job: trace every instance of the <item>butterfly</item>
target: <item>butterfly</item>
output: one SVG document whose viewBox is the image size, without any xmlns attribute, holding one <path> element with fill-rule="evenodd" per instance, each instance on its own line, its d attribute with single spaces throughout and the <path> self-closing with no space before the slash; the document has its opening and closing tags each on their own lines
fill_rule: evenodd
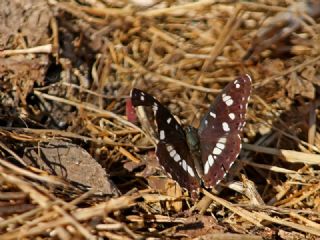
<svg viewBox="0 0 320 240">
<path fill-rule="evenodd" d="M 216 186 L 225 176 L 239 154 L 241 149 L 241 137 L 240 135 L 245 124 L 245 118 L 251 91 L 251 85 L 252 81 L 250 76 L 247 74 L 237 78 L 228 84 L 216 98 L 214 102 L 210 107 L 207 113 L 203 116 L 198 129 L 191 126 L 182 127 L 168 109 L 152 96 L 145 92 L 134 88 L 131 92 L 131 100 L 134 107 L 142 106 L 151 108 L 153 113 L 157 128 L 158 140 L 156 148 L 156 155 L 160 163 L 168 174 L 183 187 L 190 191 L 195 191 L 202 186 L 209 188 Z"/>
</svg>

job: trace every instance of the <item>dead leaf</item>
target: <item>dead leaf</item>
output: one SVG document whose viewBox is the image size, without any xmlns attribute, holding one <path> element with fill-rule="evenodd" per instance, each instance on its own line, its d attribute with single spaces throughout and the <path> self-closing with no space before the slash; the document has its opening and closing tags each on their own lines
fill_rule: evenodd
<svg viewBox="0 0 320 240">
<path fill-rule="evenodd" d="M 92 158 L 88 152 L 82 148 L 74 144 L 63 141 L 54 140 L 47 143 L 42 143 L 38 149 L 26 149 L 23 159 L 24 157 L 25 162 L 31 165 L 42 169 L 55 175 L 62 177 L 68 181 L 77 183 L 86 187 L 90 187 L 98 191 L 108 194 L 118 195 L 118 191 L 112 182 L 108 178 L 106 172 L 96 160 Z"/>
</svg>

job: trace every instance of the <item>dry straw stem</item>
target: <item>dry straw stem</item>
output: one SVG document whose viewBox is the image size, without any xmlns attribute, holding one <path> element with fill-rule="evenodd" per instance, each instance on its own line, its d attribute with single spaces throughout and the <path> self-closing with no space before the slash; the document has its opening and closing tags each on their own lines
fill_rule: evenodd
<svg viewBox="0 0 320 240">
<path fill-rule="evenodd" d="M 128 56 L 125 56 L 126 61 L 136 68 L 135 69 L 135 70 L 142 73 L 143 74 L 147 74 L 152 81 L 157 82 L 157 81 L 161 81 L 167 83 L 172 83 L 178 86 L 182 86 L 186 88 L 196 90 L 201 92 L 212 93 L 218 93 L 222 90 L 207 88 L 199 86 L 195 86 L 194 84 L 190 84 L 186 82 L 156 73 L 156 72 L 149 71 L 144 67 Z"/>
<path fill-rule="evenodd" d="M 15 185 L 21 189 L 19 190 L 21 190 L 29 195 L 33 200 L 34 201 L 42 207 L 45 208 L 47 207 L 49 202 L 49 198 L 38 191 L 32 184 L 17 177 L 11 174 L 12 175 L 6 174 L 8 173 L 1 172 L 0 174 L 5 180 L 5 181 Z"/>
<path fill-rule="evenodd" d="M 265 205 L 264 201 L 263 200 L 257 190 L 255 184 L 251 181 L 250 181 L 243 177 L 243 183 L 241 182 L 234 182 L 226 184 L 227 187 L 244 195 L 250 200 L 248 204 L 249 205 Z"/>
<path fill-rule="evenodd" d="M 261 223 L 262 218 L 242 208 L 235 206 L 231 203 L 223 199 L 213 195 L 209 192 L 207 190 L 203 189 L 203 193 L 214 201 L 222 205 L 241 217 L 246 220 L 258 227 L 262 227 L 263 226 Z"/>
<path fill-rule="evenodd" d="M 192 3 L 188 3 L 174 6 L 171 7 L 145 11 L 137 12 L 138 15 L 143 16 L 153 17 L 161 15 L 175 15 L 177 14 L 182 15 L 186 13 L 191 10 L 195 10 L 210 6 L 211 5 L 216 3 L 218 1 L 214 0 L 200 0 L 200 1 Z"/>
<path fill-rule="evenodd" d="M 256 210 L 252 214 L 261 220 L 259 221 L 265 220 L 269 221 L 285 226 L 291 227 L 298 230 L 319 236 L 320 232 L 319 224 L 315 222 L 305 218 L 297 213 L 300 212 L 304 214 L 319 215 L 319 213 L 315 211 L 301 210 L 296 210 L 288 208 L 283 207 L 289 206 L 300 203 L 304 199 L 310 196 L 316 192 L 319 191 L 320 187 L 319 185 L 311 187 L 312 191 L 304 192 L 302 198 L 293 198 L 294 201 L 289 201 L 293 204 L 283 204 L 281 208 L 277 207 L 269 206 L 265 205 L 245 206 L 242 207 L 247 207 Z M 290 222 L 279 218 L 272 217 L 261 211 L 262 210 L 264 211 L 269 210 L 273 210 L 268 214 L 271 214 L 271 212 L 276 213 L 281 215 L 288 214 L 292 217 L 300 220 L 305 225 Z"/>
<path fill-rule="evenodd" d="M 140 160 L 132 155 L 132 154 L 122 147 L 119 147 L 117 148 L 118 150 L 122 155 L 126 157 L 133 162 L 138 163 L 140 163 Z"/>
<path fill-rule="evenodd" d="M 275 172 L 279 173 L 290 174 L 297 174 L 298 172 L 291 170 L 280 167 L 263 164 L 260 164 L 252 162 L 247 160 L 241 159 L 240 161 L 245 164 L 248 165 L 259 168 L 264 169 Z"/>
<path fill-rule="evenodd" d="M 28 142 L 28 141 L 32 142 L 36 142 L 40 141 L 45 142 L 50 140 L 51 139 L 64 138 L 79 139 L 85 142 L 88 141 L 99 143 L 101 143 L 101 141 L 100 141 L 95 138 L 88 137 L 80 135 L 75 133 L 63 131 L 55 129 L 39 129 L 25 128 L 5 127 L 1 127 L 1 129 L 0 133 L 6 136 L 10 136 L 11 138 L 16 140 Z"/>
<path fill-rule="evenodd" d="M 293 140 L 300 145 L 306 146 L 310 149 L 315 152 L 320 153 L 320 149 L 317 146 L 309 144 L 309 143 L 304 141 L 293 135 L 285 131 L 274 126 L 272 126 L 264 120 L 263 119 L 259 119 L 259 121 L 266 125 L 271 127 L 273 129 L 285 136 Z M 282 122 L 283 126 L 286 126 L 286 124 L 285 124 L 280 120 Z M 271 112 L 274 114 L 274 112 L 270 111 Z M 256 119 L 258 119 L 257 117 Z"/>
<path fill-rule="evenodd" d="M 96 24 L 101 26 L 105 24 L 106 24 L 106 20 L 97 17 L 93 17 L 87 14 L 76 4 L 65 2 L 61 2 L 53 4 L 59 9 L 68 12 L 74 16 L 87 22 L 91 24 Z"/>
<path fill-rule="evenodd" d="M 32 54 L 41 53 L 48 54 L 52 53 L 52 44 L 48 44 L 44 45 L 30 48 L 23 49 L 5 50 L 0 51 L 0 57 L 6 57 L 14 55 L 23 54 Z"/>
<path fill-rule="evenodd" d="M 317 127 L 317 108 L 319 107 L 320 103 L 320 101 L 318 100 L 316 100 L 311 103 L 309 115 L 309 127 L 310 125 L 308 132 L 308 142 L 310 145 L 314 145 L 315 144 L 315 140 L 317 131 L 316 125 Z M 311 150 L 311 147 L 309 147 L 309 150 Z"/>
<path fill-rule="evenodd" d="M 261 218 L 261 219 L 274 223 L 284 226 L 288 227 L 304 232 L 316 235 L 316 236 L 320 236 L 320 232 L 319 228 L 316 228 L 307 226 L 300 224 L 295 223 L 280 219 L 280 218 L 271 217 L 265 213 L 261 212 L 256 212 L 255 214 Z"/>
<path fill-rule="evenodd" d="M 147 136 L 147 138 L 149 138 L 139 127 L 130 122 L 126 120 L 121 116 L 110 111 L 99 109 L 95 106 L 84 103 L 78 103 L 67 99 L 61 98 L 47 94 L 43 93 L 39 91 L 36 90 L 33 92 L 37 95 L 42 97 L 42 98 L 51 100 L 66 104 L 77 107 L 79 109 L 84 109 L 88 111 L 93 111 L 91 112 L 97 113 L 104 117 L 108 118 L 112 118 L 118 121 L 125 126 L 130 127 L 130 128 L 125 130 L 128 132 L 128 133 L 133 130 L 140 132 Z M 112 141 L 111 139 L 105 138 L 104 137 L 103 141 L 106 145 L 107 144 L 115 146 L 120 146 L 135 147 L 131 144 L 121 143 Z"/>
<path fill-rule="evenodd" d="M 309 153 L 305 153 L 292 150 L 288 150 L 271 148 L 259 146 L 251 144 L 243 144 L 244 149 L 267 154 L 274 155 L 278 157 L 282 160 L 287 162 L 296 163 L 302 163 L 312 165 L 320 165 L 320 155 Z"/>
<path fill-rule="evenodd" d="M 260 12 L 288 12 L 288 8 L 276 6 L 273 6 L 260 3 L 250 2 L 243 2 L 239 3 L 244 10 L 255 12 L 255 11 Z"/>
<path fill-rule="evenodd" d="M 293 194 L 292 195 L 287 197 L 287 198 L 277 202 L 276 205 L 284 207 L 294 206 L 300 203 L 304 200 L 305 200 L 309 197 L 319 192 L 320 188 L 320 184 L 311 184 L 313 185 L 305 186 L 298 191 L 297 191 Z"/>
<path fill-rule="evenodd" d="M 41 216 L 40 216 L 40 214 L 44 209 L 40 207 L 36 208 L 25 213 L 21 214 L 0 222 L 0 228 L 5 228 L 5 227 L 15 223 L 21 223 L 26 222 L 33 217 L 33 219 L 33 220 L 28 222 L 28 227 L 31 228 L 31 227 L 36 225 L 40 222 L 44 222 L 57 216 L 56 212 L 52 211 L 48 212 L 50 208 L 51 207 L 57 204 L 61 204 L 62 201 L 58 199 L 59 200 L 49 202 L 47 206 L 46 212 L 47 213 Z M 77 208 L 77 204 L 84 201 L 84 199 L 88 198 L 93 193 L 93 189 L 83 194 L 79 197 L 75 199 L 68 203 L 63 203 L 62 208 L 65 210 L 73 210 Z M 35 217 L 33 216 L 39 215 L 40 217 Z"/>
<path fill-rule="evenodd" d="M 25 167 L 28 165 L 23 161 L 23 159 L 19 157 L 16 153 L 7 147 L 4 143 L 0 141 L 0 147 L 2 148 L 10 154 L 20 163 Z"/>
<path fill-rule="evenodd" d="M 183 218 L 178 218 L 166 216 L 154 214 L 153 215 L 145 216 L 130 215 L 126 217 L 126 218 L 132 222 L 139 223 L 185 223 L 187 219 Z"/>
<path fill-rule="evenodd" d="M 110 213 L 121 209 L 125 209 L 132 206 L 134 201 L 138 196 L 123 196 L 118 198 L 109 200 L 103 203 L 98 204 L 98 205 L 87 208 L 76 209 L 76 210 L 72 212 L 72 218 L 76 221 L 80 222 L 82 221 L 86 221 L 94 217 L 98 217 L 99 216 L 103 217 Z M 9 233 L 3 234 L 1 237 L 4 239 L 14 239 L 36 235 L 44 232 L 49 229 L 52 229 L 59 226 L 64 226 L 70 224 L 70 217 L 66 218 L 65 216 L 57 216 L 56 218 L 35 226 L 31 228 L 27 228 L 23 226 L 16 230 Z M 93 238 L 90 237 L 90 239 L 96 239 L 95 237 Z M 25 231 L 26 228 L 28 231 Z M 88 235 L 91 236 L 91 234 Z"/>
<path fill-rule="evenodd" d="M 301 71 L 302 69 L 314 64 L 320 60 L 320 56 L 318 56 L 308 59 L 306 59 L 303 63 L 293 66 L 286 70 L 275 75 L 268 77 L 267 77 L 262 81 L 257 82 L 252 85 L 256 88 L 258 88 L 264 86 L 272 81 L 276 81 L 277 80 L 282 79 L 287 75 L 294 72 Z"/>
<path fill-rule="evenodd" d="M 296 209 L 280 207 L 268 205 L 249 205 L 245 203 L 243 204 L 235 204 L 235 206 L 240 206 L 251 211 L 259 211 L 269 213 L 267 214 L 275 213 L 283 215 L 293 213 L 308 215 L 312 217 L 318 217 L 320 216 L 320 212 L 314 210 Z"/>
<path fill-rule="evenodd" d="M 146 10 L 138 12 L 136 13 L 141 16 L 146 16 L 153 17 L 161 15 L 182 15 L 188 13 L 188 11 L 192 10 L 192 11 L 200 9 L 207 7 L 209 7 L 215 4 L 224 4 L 219 1 L 215 0 L 200 0 L 200 1 L 192 3 L 188 3 L 170 7 L 152 10 Z M 249 11 L 271 12 L 269 11 L 277 12 L 284 12 L 288 11 L 288 9 L 283 7 L 273 6 L 263 4 L 247 2 L 242 2 L 237 5 L 244 10 Z"/>
<path fill-rule="evenodd" d="M 320 229 L 320 224 L 319 224 L 304 217 L 296 213 L 292 212 L 290 212 L 290 216 L 293 218 L 295 218 L 299 220 L 305 224 L 307 226 L 314 227 L 312 228 Z"/>
<path fill-rule="evenodd" d="M 98 224 L 96 227 L 97 230 L 119 230 L 123 229 L 126 233 L 134 239 L 140 239 L 143 237 L 138 234 L 135 234 L 129 227 L 124 224 L 111 218 L 107 217 L 106 216 L 105 222 L 106 220 L 107 224 Z"/>
<path fill-rule="evenodd" d="M 15 166 L 17 165 L 12 164 L 9 162 L 0 158 L 0 165 L 1 165 L 5 168 L 10 169 L 13 173 L 36 180 L 62 186 L 65 186 L 65 183 L 60 179 L 54 176 L 49 176 L 36 174 L 32 172 L 22 168 Z"/>
<path fill-rule="evenodd" d="M 195 238 L 193 239 L 196 240 L 210 240 L 214 239 L 215 240 L 261 240 L 265 239 L 261 236 L 252 235 L 248 234 L 243 234 L 225 233 L 215 233 L 211 234 L 207 234 L 207 235 Z"/>
<path fill-rule="evenodd" d="M 103 17 L 107 17 L 111 15 L 122 16 L 127 16 L 133 14 L 133 11 L 130 6 L 123 8 L 104 8 L 92 7 L 80 6 L 79 9 L 80 10 L 89 14 L 92 15 L 103 18 Z M 73 7 L 73 6 L 77 7 L 78 5 L 73 4 L 69 4 Z M 60 2 L 59 4 L 61 4 Z"/>
<path fill-rule="evenodd" d="M 79 232 L 79 233 L 87 239 L 95 239 L 97 238 L 93 235 L 83 226 L 75 219 L 71 216 L 62 208 L 54 204 L 53 209 L 61 215 L 65 220 L 69 222 L 69 224 L 73 225 Z"/>
<path fill-rule="evenodd" d="M 216 43 L 212 49 L 210 53 L 210 58 L 205 60 L 205 61 L 202 67 L 201 72 L 205 72 L 211 63 L 212 65 L 216 59 L 218 55 L 220 55 L 223 49 L 229 41 L 234 32 L 239 26 L 241 22 L 241 18 L 244 13 L 244 11 L 242 11 L 241 6 L 238 6 L 235 10 L 234 14 L 233 15 L 228 21 L 222 32 L 220 33 L 219 38 L 218 38 Z"/>
<path fill-rule="evenodd" d="M 112 118 L 118 121 L 124 125 L 130 127 L 134 129 L 142 132 L 142 130 L 138 127 L 117 114 L 114 113 L 109 111 L 96 108 L 95 106 L 84 103 L 79 103 L 69 100 L 62 98 L 61 98 L 47 94 L 41 92 L 36 90 L 34 92 L 37 96 L 54 101 L 67 104 L 78 108 L 79 109 L 84 109 L 88 111 L 92 111 L 93 112 L 98 113 L 108 118 Z"/>
<path fill-rule="evenodd" d="M 59 35 L 57 19 L 56 18 L 52 18 L 50 21 L 50 26 L 52 33 L 52 47 L 53 55 L 55 58 L 57 64 L 59 61 L 59 49 L 60 51 L 59 44 Z"/>
<path fill-rule="evenodd" d="M 106 99 L 114 99 L 118 97 L 112 96 L 106 96 L 105 94 L 101 94 L 95 91 L 90 90 L 84 87 L 74 84 L 66 82 L 62 82 L 61 84 L 69 88 L 73 88 L 79 90 L 80 92 L 87 93 L 94 96 L 100 97 Z M 42 91 L 40 90 L 46 90 L 48 87 L 44 87 L 40 88 L 36 88 L 36 90 Z M 56 85 L 54 84 L 50 86 L 49 87 L 53 87 Z M 127 97 L 122 97 L 125 98 Z"/>
<path fill-rule="evenodd" d="M 314 142 L 312 135 L 314 134 L 315 136 L 314 124 L 315 126 L 316 119 L 314 119 L 313 115 L 315 115 L 315 109 L 311 109 L 310 112 L 310 119 L 309 117 L 310 127 L 308 133 L 308 142 L 301 140 L 297 137 L 283 130 L 271 125 L 266 121 L 263 119 L 259 119 L 259 121 L 263 123 L 265 125 L 279 132 L 283 135 L 295 141 L 300 145 L 306 146 L 308 147 L 310 151 L 314 151 L 315 152 L 320 153 L 320 149 L 316 146 L 314 145 L 313 140 Z M 265 103 L 265 101 L 258 96 L 254 94 L 254 99 L 260 102 L 268 111 L 269 112 L 276 118 L 276 113 L 269 105 Z M 286 125 L 280 118 L 279 121 L 283 126 L 287 126 Z M 257 116 L 255 118 L 258 120 Z M 313 103 L 312 106 L 314 105 Z"/>
</svg>

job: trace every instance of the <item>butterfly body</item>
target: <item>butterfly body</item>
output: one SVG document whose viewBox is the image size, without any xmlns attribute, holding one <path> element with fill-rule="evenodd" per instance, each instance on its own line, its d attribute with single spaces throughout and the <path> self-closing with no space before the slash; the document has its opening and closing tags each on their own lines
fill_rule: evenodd
<svg viewBox="0 0 320 240">
<path fill-rule="evenodd" d="M 197 129 L 191 126 L 186 126 L 184 129 L 186 137 L 187 144 L 191 153 L 195 155 L 200 157 L 201 152 L 200 151 L 200 140 L 198 134 Z"/>
<path fill-rule="evenodd" d="M 245 123 L 245 115 L 251 90 L 251 79 L 249 75 L 244 75 L 229 83 L 217 97 L 203 118 L 198 129 L 188 126 L 184 129 L 176 120 L 167 108 L 166 108 L 152 96 L 138 89 L 133 89 L 131 93 L 132 104 L 136 107 L 139 106 L 151 107 L 153 111 L 158 133 L 159 140 L 157 144 L 156 153 L 158 160 L 165 170 L 183 187 L 191 191 L 198 189 L 202 185 L 208 187 L 212 187 L 218 184 L 224 177 L 239 154 L 241 147 L 241 139 L 240 135 Z"/>
</svg>

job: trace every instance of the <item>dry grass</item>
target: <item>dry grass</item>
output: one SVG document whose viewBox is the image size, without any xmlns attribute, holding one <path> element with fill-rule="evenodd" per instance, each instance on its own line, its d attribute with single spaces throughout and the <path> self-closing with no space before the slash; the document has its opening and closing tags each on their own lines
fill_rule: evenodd
<svg viewBox="0 0 320 240">
<path fill-rule="evenodd" d="M 33 0 L 25 0 L 21 7 L 5 0 L 1 8 L 9 12 L 6 21 L 21 26 L 23 30 L 2 28 L 0 59 L 1 78 L 0 177 L 0 239 L 99 239 L 189 238 L 214 239 L 315 239 L 320 237 L 320 137 L 317 126 L 319 101 L 317 91 L 320 85 L 320 47 L 319 6 L 318 2 L 278 1 L 240 2 L 207 0 L 197 1 L 81 1 L 83 3 L 55 1 L 37 1 L 28 14 L 18 9 L 33 3 Z M 186 124 L 197 125 L 217 93 L 232 79 L 247 72 L 253 77 L 254 87 L 244 132 L 244 147 L 236 166 L 220 187 L 218 196 L 204 190 L 200 202 L 193 203 L 180 188 L 168 179 L 159 177 L 153 152 L 154 140 L 140 128 L 139 124 L 128 120 L 125 107 L 131 88 L 138 87 L 154 95 Z M 112 195 L 78 187 L 65 176 L 59 176 L 31 165 L 26 159 L 26 152 L 31 148 L 40 152 L 44 144 L 57 139 L 75 143 L 87 151 L 105 170 L 120 193 Z M 28 20 L 37 18 L 36 29 Z"/>
</svg>

